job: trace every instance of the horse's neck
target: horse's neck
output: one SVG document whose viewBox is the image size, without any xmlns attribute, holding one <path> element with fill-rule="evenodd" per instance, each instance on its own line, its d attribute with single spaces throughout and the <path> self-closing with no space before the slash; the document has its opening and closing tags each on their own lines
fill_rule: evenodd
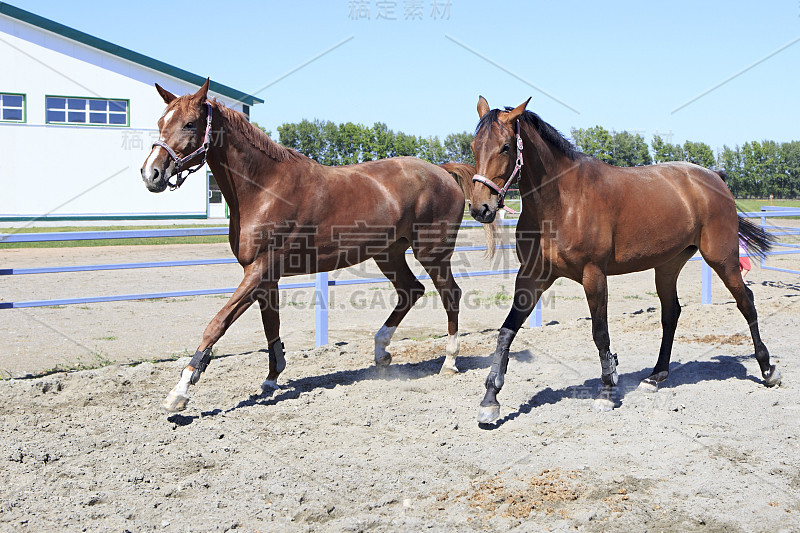
<svg viewBox="0 0 800 533">
<path fill-rule="evenodd" d="M 255 188 L 262 190 L 266 188 L 270 174 L 273 170 L 275 162 L 255 148 L 251 147 L 234 125 L 226 118 L 221 109 L 217 114 L 221 123 L 215 130 L 220 132 L 216 143 L 212 142 L 212 148 L 207 159 L 210 168 L 230 211 L 232 220 L 238 220 L 240 215 L 239 208 L 241 201 L 240 195 L 247 194 Z"/>
<path fill-rule="evenodd" d="M 543 219 L 552 218 L 552 211 L 559 206 L 560 190 L 560 181 L 568 170 L 570 164 L 575 164 L 541 137 L 533 127 L 529 126 L 524 128 L 523 148 L 524 160 L 523 172 L 519 186 L 524 208 L 537 214 L 537 218 Z"/>
<path fill-rule="evenodd" d="M 232 175 L 235 175 L 230 166 L 226 154 L 209 154 L 207 161 L 209 167 L 218 185 L 228 207 L 231 219 L 238 219 L 239 209 L 239 204 L 237 195 L 236 180 Z"/>
</svg>

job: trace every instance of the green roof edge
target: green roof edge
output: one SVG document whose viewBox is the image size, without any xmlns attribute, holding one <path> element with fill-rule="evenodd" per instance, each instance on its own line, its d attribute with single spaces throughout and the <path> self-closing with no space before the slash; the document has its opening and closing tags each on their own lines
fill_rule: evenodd
<svg viewBox="0 0 800 533">
<path fill-rule="evenodd" d="M 199 86 L 205 82 L 206 78 L 171 65 L 75 29 L 16 7 L 4 2 L 0 2 L 0 13 L 105 52 L 148 68 Z M 250 106 L 264 102 L 264 100 L 211 80 L 210 90 Z"/>
</svg>

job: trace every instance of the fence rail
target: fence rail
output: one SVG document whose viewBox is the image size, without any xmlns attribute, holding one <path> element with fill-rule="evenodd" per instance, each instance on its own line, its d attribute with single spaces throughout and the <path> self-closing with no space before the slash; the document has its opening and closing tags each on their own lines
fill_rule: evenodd
<svg viewBox="0 0 800 533">
<path fill-rule="evenodd" d="M 221 236 L 228 235 L 228 227 L 210 227 L 206 228 L 183 228 L 148 230 L 123 230 L 0 234 L 0 243 L 23 243 L 92 240 L 133 239 L 175 237 Z M 213 258 L 193 260 L 104 264 L 46 267 L 0 269 L 0 275 L 21 275 L 130 269 L 212 265 L 237 263 L 235 258 Z M 9 302 L 0 302 L 0 309 L 8 309 L 66 305 L 205 295 L 228 294 L 235 292 L 235 287 L 165 292 Z M 316 331 L 315 338 L 317 345 L 327 344 L 328 320 L 328 288 L 334 286 L 389 282 L 388 278 L 330 279 L 328 272 L 316 274 L 316 281 L 279 284 L 279 289 L 315 288 L 315 315 Z M 800 216 L 800 208 L 791 208 L 764 206 L 761 211 L 740 213 L 745 218 L 761 218 L 761 226 L 766 226 L 766 218 Z M 690 260 L 701 260 L 703 264 L 701 290 L 701 300 L 703 304 L 711 303 L 712 269 L 697 255 Z M 509 274 L 517 273 L 517 269 L 506 269 L 453 273 L 456 278 Z M 785 226 L 773 226 L 769 228 L 775 236 L 800 235 L 800 228 Z M 768 255 L 783 255 L 800 253 L 800 245 L 790 244 L 779 244 L 791 250 L 771 251 Z M 530 317 L 531 327 L 541 326 L 541 299 Z M 800 274 L 800 271 L 767 266 L 765 258 L 761 260 L 761 269 Z M 457 247 L 454 251 L 477 251 L 486 250 L 484 246 Z M 479 227 L 481 223 L 469 221 L 461 223 L 461 227 Z M 513 219 L 499 221 L 503 226 L 515 226 L 517 221 Z M 430 279 L 428 275 L 418 276 L 419 280 Z M 515 248 L 512 244 L 501 248 Z"/>
</svg>

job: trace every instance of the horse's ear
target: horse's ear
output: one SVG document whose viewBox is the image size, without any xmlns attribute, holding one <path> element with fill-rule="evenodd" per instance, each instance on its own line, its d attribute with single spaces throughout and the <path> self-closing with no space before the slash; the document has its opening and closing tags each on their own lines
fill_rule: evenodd
<svg viewBox="0 0 800 533">
<path fill-rule="evenodd" d="M 479 96 L 477 107 L 477 111 L 480 119 L 490 110 L 489 105 L 487 101 L 483 96 Z"/>
<path fill-rule="evenodd" d="M 207 98 L 208 91 L 210 82 L 210 78 L 207 78 L 204 84 L 198 91 L 198 92 L 193 95 L 193 99 L 197 100 L 201 103 L 205 102 Z"/>
<path fill-rule="evenodd" d="M 531 99 L 530 96 L 526 101 L 518 106 L 507 114 L 505 118 L 506 122 L 511 122 L 515 120 L 525 111 L 526 107 Z"/>
<path fill-rule="evenodd" d="M 158 92 L 166 104 L 169 104 L 178 97 L 164 89 L 157 83 L 154 84 Z"/>
</svg>

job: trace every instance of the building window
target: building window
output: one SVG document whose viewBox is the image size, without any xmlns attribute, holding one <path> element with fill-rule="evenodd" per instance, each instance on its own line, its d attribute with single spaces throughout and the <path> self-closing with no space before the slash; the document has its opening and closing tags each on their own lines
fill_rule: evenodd
<svg viewBox="0 0 800 533">
<path fill-rule="evenodd" d="M 0 93 L 0 121 L 7 122 L 26 122 L 25 95 L 13 93 Z"/>
<path fill-rule="evenodd" d="M 207 172 L 208 184 L 208 199 L 210 204 L 222 204 L 224 200 L 222 193 L 216 180 L 211 172 Z"/>
<path fill-rule="evenodd" d="M 51 124 L 67 124 L 109 126 L 129 126 L 129 100 L 52 96 L 46 96 L 46 123 Z"/>
</svg>

